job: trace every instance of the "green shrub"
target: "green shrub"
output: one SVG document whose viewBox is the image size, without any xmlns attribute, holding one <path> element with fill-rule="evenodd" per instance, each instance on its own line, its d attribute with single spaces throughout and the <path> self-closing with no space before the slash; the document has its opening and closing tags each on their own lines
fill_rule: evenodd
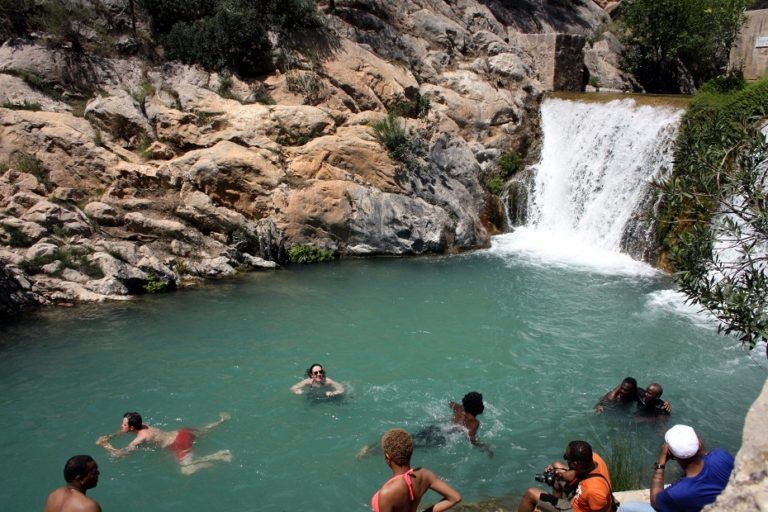
<svg viewBox="0 0 768 512">
<path fill-rule="evenodd" d="M 493 194 L 498 195 L 502 192 L 504 184 L 504 180 L 500 176 L 494 175 L 489 178 L 486 182 L 486 186 L 489 191 Z"/>
<path fill-rule="evenodd" d="M 147 272 L 147 281 L 143 288 L 146 293 L 159 293 L 168 290 L 169 284 L 153 272 Z"/>
<path fill-rule="evenodd" d="M 36 274 L 41 272 L 43 266 L 59 260 L 62 264 L 62 269 L 67 268 L 79 271 L 93 279 L 99 279 L 104 277 L 102 270 L 98 265 L 88 260 L 89 249 L 79 247 L 72 247 L 70 248 L 60 248 L 50 253 L 27 260 L 22 261 L 19 266 L 26 274 Z M 61 271 L 54 273 L 54 275 L 60 275 Z"/>
<path fill-rule="evenodd" d="M 334 252 L 329 249 L 324 249 L 311 244 L 294 244 L 289 250 L 289 261 L 292 263 L 314 263 L 330 261 L 334 259 Z"/>
<path fill-rule="evenodd" d="M 431 106 L 429 99 L 425 96 L 423 96 L 417 91 L 412 99 L 407 98 L 401 94 L 397 95 L 393 103 L 389 108 L 389 112 L 394 112 L 394 114 L 405 117 L 414 118 L 426 118 L 430 110 Z"/>
<path fill-rule="evenodd" d="M 426 155 L 425 143 L 420 136 L 407 130 L 395 113 L 390 111 L 385 119 L 372 124 L 375 138 L 386 147 L 391 158 L 402 163 L 410 173 L 421 173 L 425 168 L 423 161 Z"/>
<path fill-rule="evenodd" d="M 760 263 L 762 256 L 753 253 L 755 247 L 764 247 L 768 242 L 768 217 L 765 187 L 765 171 L 761 163 L 768 159 L 768 145 L 760 131 L 762 120 L 768 117 L 768 79 L 729 92 L 717 93 L 717 85 L 695 96 L 681 122 L 675 149 L 673 172 L 659 183 L 662 200 L 659 216 L 659 230 L 662 247 L 678 285 L 691 302 L 702 305 L 722 322 L 722 331 L 738 333 L 743 343 L 752 349 L 760 339 L 768 339 L 768 318 L 765 314 L 765 298 L 768 294 L 768 276 Z M 730 240 L 735 252 L 752 255 L 751 259 L 737 267 L 714 256 L 713 247 L 717 237 Z M 712 224 L 713 217 L 726 213 L 731 220 Z M 725 277 L 717 280 L 711 274 L 715 270 Z"/>
<path fill-rule="evenodd" d="M 7 244 L 11 247 L 27 247 L 31 246 L 33 241 L 25 234 L 20 230 L 12 226 L 5 225 L 1 227 L 7 235 Z"/>
<path fill-rule="evenodd" d="M 506 179 L 517 173 L 520 167 L 521 161 L 519 154 L 511 152 L 504 152 L 499 158 L 497 162 L 500 176 L 504 179 Z"/>
<path fill-rule="evenodd" d="M 15 160 L 15 166 L 18 171 L 34 175 L 40 183 L 48 189 L 52 184 L 49 177 L 49 170 L 43 166 L 42 162 L 36 158 L 23 152 L 17 156 Z"/>
<path fill-rule="evenodd" d="M 19 103 L 7 101 L 2 104 L 2 108 L 5 108 L 13 110 L 21 110 L 40 111 L 41 107 L 40 103 L 34 102 L 29 102 L 25 99 L 23 102 Z"/>
<path fill-rule="evenodd" d="M 235 99 L 232 89 L 233 82 L 231 74 L 227 72 L 222 72 L 219 77 L 219 83 L 218 87 L 217 92 L 221 97 L 229 99 Z"/>
<path fill-rule="evenodd" d="M 648 92 L 679 92 L 681 84 L 692 77 L 695 87 L 719 74 L 728 62 L 729 52 L 745 18 L 745 9 L 753 0 L 624 0 L 621 7 L 622 41 L 626 47 L 625 66 L 632 71 Z"/>
</svg>

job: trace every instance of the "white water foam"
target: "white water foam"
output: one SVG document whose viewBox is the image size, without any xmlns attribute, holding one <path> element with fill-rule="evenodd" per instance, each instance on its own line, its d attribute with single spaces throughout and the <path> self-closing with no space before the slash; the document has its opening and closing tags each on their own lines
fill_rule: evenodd
<svg viewBox="0 0 768 512">
<path fill-rule="evenodd" d="M 503 257 L 514 255 L 531 264 L 543 267 L 567 268 L 609 275 L 632 276 L 659 276 L 660 272 L 647 264 L 633 259 L 626 254 L 601 248 L 586 242 L 581 238 L 572 234 L 538 230 L 527 227 L 519 227 L 514 232 L 492 237 L 492 247 L 487 251 L 491 254 Z"/>
<path fill-rule="evenodd" d="M 711 329 L 716 329 L 719 323 L 717 319 L 700 306 L 686 302 L 686 296 L 682 292 L 670 289 L 658 290 L 647 295 L 646 308 L 652 311 L 659 310 L 669 312 L 688 319 L 692 323 L 699 327 Z"/>
</svg>

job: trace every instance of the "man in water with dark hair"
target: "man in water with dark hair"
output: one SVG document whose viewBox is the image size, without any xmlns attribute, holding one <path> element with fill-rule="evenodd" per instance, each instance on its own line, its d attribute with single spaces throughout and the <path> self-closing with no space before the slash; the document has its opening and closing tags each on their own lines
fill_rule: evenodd
<svg viewBox="0 0 768 512">
<path fill-rule="evenodd" d="M 602 397 L 594 407 L 595 413 L 603 413 L 605 406 L 613 406 L 622 404 L 635 403 L 639 401 L 639 391 L 636 380 L 632 377 L 626 377 L 621 383 Z"/>
<path fill-rule="evenodd" d="M 457 430 L 461 427 L 466 430 L 467 437 L 472 444 L 482 449 L 489 457 L 493 457 L 493 451 L 486 445 L 478 441 L 477 434 L 480 424 L 477 418 L 484 410 L 484 406 L 482 394 L 472 391 L 463 396 L 462 405 L 452 401 L 448 403 L 453 411 L 453 416 L 450 427 L 431 425 L 421 429 L 412 436 L 414 447 L 421 448 L 437 447 L 445 445 L 451 432 Z M 376 444 L 364 446 L 357 454 L 358 458 L 378 452 L 380 446 Z"/>
<path fill-rule="evenodd" d="M 64 469 L 64 478 L 67 483 L 66 487 L 58 488 L 49 494 L 43 512 L 101 512 L 101 508 L 98 502 L 86 496 L 87 490 L 97 486 L 99 474 L 98 466 L 92 457 L 85 455 L 77 455 L 70 458 L 66 463 Z"/>
<path fill-rule="evenodd" d="M 637 410 L 638 416 L 645 417 L 669 415 L 671 411 L 671 406 L 669 402 L 660 400 L 660 397 L 663 392 L 661 385 L 656 383 L 651 383 L 645 390 L 637 386 L 637 381 L 631 377 L 626 377 L 618 386 L 604 395 L 594 407 L 594 411 L 598 414 L 603 412 L 606 406 L 611 407 L 633 403 L 637 403 Z"/>
<path fill-rule="evenodd" d="M 477 441 L 477 432 L 481 424 L 477 418 L 484 410 L 484 406 L 482 394 L 473 391 L 466 394 L 462 399 L 462 405 L 460 405 L 452 401 L 448 404 L 454 410 L 454 415 L 452 421 L 453 425 L 460 425 L 466 428 L 468 437 L 472 444 L 482 449 L 487 453 L 489 457 L 493 456 L 492 450 L 486 445 Z"/>
<path fill-rule="evenodd" d="M 212 429 L 230 418 L 229 414 L 220 412 L 220 419 L 200 429 L 183 428 L 177 431 L 164 431 L 144 424 L 141 415 L 136 412 L 125 412 L 120 431 L 99 438 L 96 443 L 106 449 L 112 456 L 121 457 L 133 451 L 142 444 L 153 444 L 169 450 L 175 454 L 180 465 L 182 474 L 189 475 L 201 469 L 212 466 L 212 462 L 219 461 L 230 462 L 232 457 L 230 450 L 222 450 L 203 457 L 195 458 L 192 453 L 192 445 L 198 435 L 207 433 Z M 137 436 L 125 448 L 119 449 L 114 448 L 110 442 L 112 437 L 133 432 Z"/>
</svg>

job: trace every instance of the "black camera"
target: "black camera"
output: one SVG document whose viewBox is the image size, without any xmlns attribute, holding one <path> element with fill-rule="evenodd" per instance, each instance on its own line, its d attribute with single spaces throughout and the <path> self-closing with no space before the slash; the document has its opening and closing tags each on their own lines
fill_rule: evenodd
<svg viewBox="0 0 768 512">
<path fill-rule="evenodd" d="M 544 483 L 551 487 L 553 487 L 557 477 L 556 472 L 553 468 L 549 470 L 545 470 L 542 474 L 536 474 L 534 477 L 536 481 Z"/>
</svg>

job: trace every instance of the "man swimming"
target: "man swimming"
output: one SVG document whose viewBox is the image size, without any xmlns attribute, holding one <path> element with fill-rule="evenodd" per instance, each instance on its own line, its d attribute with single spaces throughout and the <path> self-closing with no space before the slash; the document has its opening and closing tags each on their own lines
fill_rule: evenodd
<svg viewBox="0 0 768 512">
<path fill-rule="evenodd" d="M 412 437 L 414 447 L 420 448 L 437 447 L 447 444 L 452 432 L 459 431 L 465 431 L 468 439 L 471 443 L 484 451 L 489 457 L 493 457 L 493 451 L 485 444 L 480 442 L 477 438 L 480 423 L 477 417 L 484 412 L 484 406 L 482 394 L 473 391 L 466 394 L 462 399 L 461 405 L 450 400 L 449 405 L 453 411 L 453 415 L 450 426 L 430 425 L 416 432 Z M 377 453 L 379 448 L 378 444 L 364 446 L 357 454 L 357 459 L 372 454 Z"/>
<path fill-rule="evenodd" d="M 230 418 L 229 414 L 220 412 L 220 419 L 200 429 L 183 428 L 177 431 L 164 431 L 143 423 L 141 415 L 136 412 L 128 412 L 124 414 L 120 430 L 118 432 L 100 437 L 95 443 L 105 448 L 113 457 L 121 457 L 127 455 L 143 444 L 153 444 L 172 451 L 175 455 L 180 465 L 182 474 L 189 475 L 201 469 L 209 467 L 216 461 L 231 462 L 232 456 L 230 450 L 221 450 L 203 457 L 195 458 L 192 452 L 192 445 L 198 435 L 207 433 L 212 429 Z M 131 433 L 137 436 L 125 448 L 119 449 L 114 448 L 110 441 L 114 436 Z"/>
</svg>

